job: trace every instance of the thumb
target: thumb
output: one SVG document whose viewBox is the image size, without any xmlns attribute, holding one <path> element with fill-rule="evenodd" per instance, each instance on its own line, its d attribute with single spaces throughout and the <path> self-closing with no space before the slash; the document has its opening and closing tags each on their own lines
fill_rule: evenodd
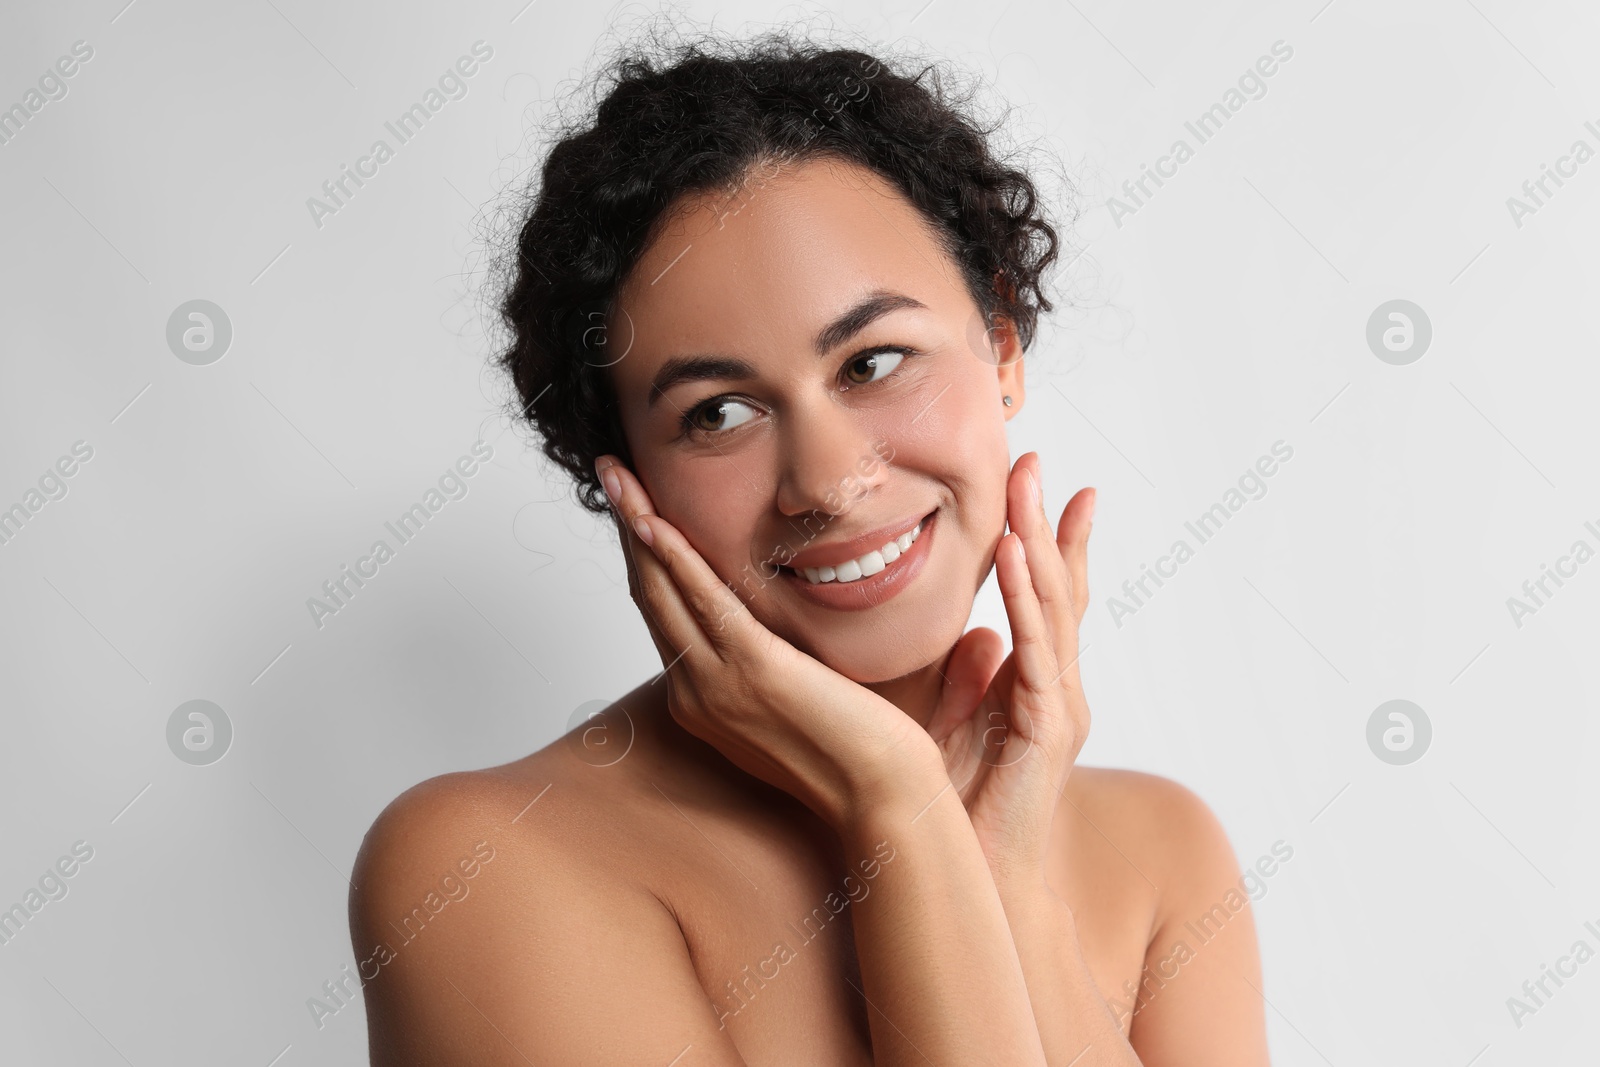
<svg viewBox="0 0 1600 1067">
<path fill-rule="evenodd" d="M 979 706 L 991 682 L 1005 659 L 1005 644 L 999 633 L 989 627 L 977 627 L 960 638 L 947 657 L 943 672 L 946 681 L 934 712 L 927 725 L 927 732 L 937 742 L 942 741 L 964 722 L 968 721 Z"/>
</svg>

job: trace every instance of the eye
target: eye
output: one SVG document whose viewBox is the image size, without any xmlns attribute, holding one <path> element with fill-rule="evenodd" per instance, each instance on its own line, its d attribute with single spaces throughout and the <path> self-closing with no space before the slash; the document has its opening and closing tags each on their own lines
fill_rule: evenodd
<svg viewBox="0 0 1600 1067">
<path fill-rule="evenodd" d="M 755 416 L 751 406 L 733 397 L 719 397 L 706 401 L 685 413 L 681 420 L 685 432 L 707 434 L 717 433 L 731 429 L 748 421 Z M 742 407 L 747 413 L 742 418 L 737 413 Z"/>
<path fill-rule="evenodd" d="M 686 438 L 705 438 L 731 430 L 750 421 L 760 413 L 751 403 L 733 396 L 711 397 L 682 413 L 679 422 L 682 436 Z M 882 382 L 894 374 L 907 357 L 917 354 L 914 350 L 903 346 L 882 346 L 861 352 L 846 363 L 842 371 L 845 383 L 843 389 Z"/>
<path fill-rule="evenodd" d="M 906 356 L 906 349 L 885 349 L 862 353 L 846 364 L 845 375 L 848 382 L 859 385 L 869 384 L 886 376 L 894 371 Z M 865 376 L 857 378 L 858 373 Z"/>
</svg>

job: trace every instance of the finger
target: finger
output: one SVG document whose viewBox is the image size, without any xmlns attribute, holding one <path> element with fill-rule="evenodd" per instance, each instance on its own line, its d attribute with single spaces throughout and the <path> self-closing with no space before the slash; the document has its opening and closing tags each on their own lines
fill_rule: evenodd
<svg viewBox="0 0 1600 1067">
<path fill-rule="evenodd" d="M 681 532 L 657 514 L 642 484 L 619 463 L 607 471 L 617 476 L 621 488 L 617 509 L 635 539 L 647 542 L 647 548 L 635 550 L 648 600 L 665 616 L 660 621 L 668 637 L 684 649 L 695 643 L 709 647 L 721 658 L 755 635 L 757 624 L 740 598 L 727 586 Z M 642 522 L 649 537 L 639 530 Z"/>
<path fill-rule="evenodd" d="M 600 456 L 595 464 L 608 491 L 615 488 L 619 496 L 611 509 L 622 545 L 629 575 L 630 592 L 639 608 L 665 668 L 680 660 L 695 643 L 705 643 L 664 567 L 649 548 L 642 544 L 624 508 L 653 512 L 653 504 L 637 480 L 627 476 L 626 469 L 613 456 Z"/>
<path fill-rule="evenodd" d="M 1046 623 L 1047 638 L 1056 663 L 1070 662 L 1077 654 L 1077 615 L 1074 611 L 1070 575 L 1043 506 L 1038 453 L 1028 453 L 1019 459 L 1008 487 L 1008 518 L 1012 529 L 1023 541 L 1033 590 Z"/>
<path fill-rule="evenodd" d="M 1088 487 L 1079 491 L 1068 504 L 1061 517 L 1056 536 L 1060 551 L 1066 562 L 1074 619 L 1081 621 L 1089 602 L 1087 549 L 1097 497 L 1097 488 Z"/>
<path fill-rule="evenodd" d="M 664 633 L 656 618 L 656 610 L 645 595 L 636 556 L 641 553 L 648 554 L 648 550 L 638 543 L 638 538 L 627 531 L 623 522 L 617 516 L 620 537 L 628 567 L 630 582 L 630 592 L 646 625 L 649 634 L 657 649 L 664 667 L 668 669 L 681 658 L 681 650 L 675 647 Z"/>
<path fill-rule="evenodd" d="M 1006 655 L 1003 639 L 999 633 L 989 627 L 977 627 L 957 641 L 943 667 L 945 682 L 933 714 L 929 719 L 926 730 L 935 741 L 941 741 L 963 722 L 969 719 L 980 703 Z"/>
<path fill-rule="evenodd" d="M 642 547 L 637 545 L 638 539 L 631 531 L 614 503 L 608 511 L 617 531 L 627 572 L 630 597 L 634 600 L 665 669 L 669 669 L 680 657 L 680 652 L 665 635 L 657 621 L 655 610 L 646 598 L 637 557 Z M 614 457 L 602 456 L 597 459 L 597 471 L 603 471 L 606 467 L 616 463 Z"/>
<path fill-rule="evenodd" d="M 1071 582 L 1060 546 L 1044 509 L 1038 453 L 1030 453 L 1020 458 L 1016 466 L 1024 473 L 1008 491 L 1008 505 L 1011 528 L 1022 537 L 1026 549 L 1033 586 L 1060 652 L 1068 653 L 1067 641 L 1074 621 Z"/>
<path fill-rule="evenodd" d="M 1034 590 L 1022 539 L 1016 533 L 1007 533 L 1002 539 L 996 553 L 996 563 L 1001 591 L 1011 628 L 1018 681 L 1035 696 L 1042 696 L 1050 690 L 1057 672 L 1054 646 L 1047 622 Z M 1027 736 L 1032 738 L 1033 724 L 1018 723 Z"/>
</svg>

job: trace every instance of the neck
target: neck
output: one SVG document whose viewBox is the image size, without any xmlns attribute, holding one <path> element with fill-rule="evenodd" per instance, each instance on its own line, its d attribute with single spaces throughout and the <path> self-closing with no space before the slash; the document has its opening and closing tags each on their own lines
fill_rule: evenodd
<svg viewBox="0 0 1600 1067">
<path fill-rule="evenodd" d="M 937 660 L 902 677 L 879 683 L 866 683 L 862 686 L 893 704 L 925 729 L 928 725 L 943 693 L 946 683 L 943 668 L 948 656 L 948 652 Z"/>
<path fill-rule="evenodd" d="M 686 731 L 673 719 L 666 706 L 667 689 L 664 678 L 653 684 L 645 683 L 617 702 L 631 708 L 637 716 L 632 725 L 689 765 L 726 771 L 736 770 L 717 749 Z M 864 687 L 894 705 L 926 730 L 946 686 L 945 671 L 953 647 L 933 662 L 901 677 L 882 682 L 862 683 Z M 749 777 L 740 770 L 734 777 L 741 779 Z"/>
</svg>

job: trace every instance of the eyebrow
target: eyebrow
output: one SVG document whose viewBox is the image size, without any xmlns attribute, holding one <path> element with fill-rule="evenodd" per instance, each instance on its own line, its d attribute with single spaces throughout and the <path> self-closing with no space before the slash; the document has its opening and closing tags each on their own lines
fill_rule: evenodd
<svg viewBox="0 0 1600 1067">
<path fill-rule="evenodd" d="M 646 405 L 651 408 L 667 390 L 679 384 L 709 380 L 749 381 L 760 376 L 757 368 L 748 361 L 732 357 L 712 355 L 692 355 L 669 358 L 654 377 Z M 878 319 L 897 310 L 928 308 L 920 301 L 905 294 L 879 289 L 869 294 L 820 330 L 813 340 L 813 347 L 819 358 L 843 345 Z"/>
</svg>

